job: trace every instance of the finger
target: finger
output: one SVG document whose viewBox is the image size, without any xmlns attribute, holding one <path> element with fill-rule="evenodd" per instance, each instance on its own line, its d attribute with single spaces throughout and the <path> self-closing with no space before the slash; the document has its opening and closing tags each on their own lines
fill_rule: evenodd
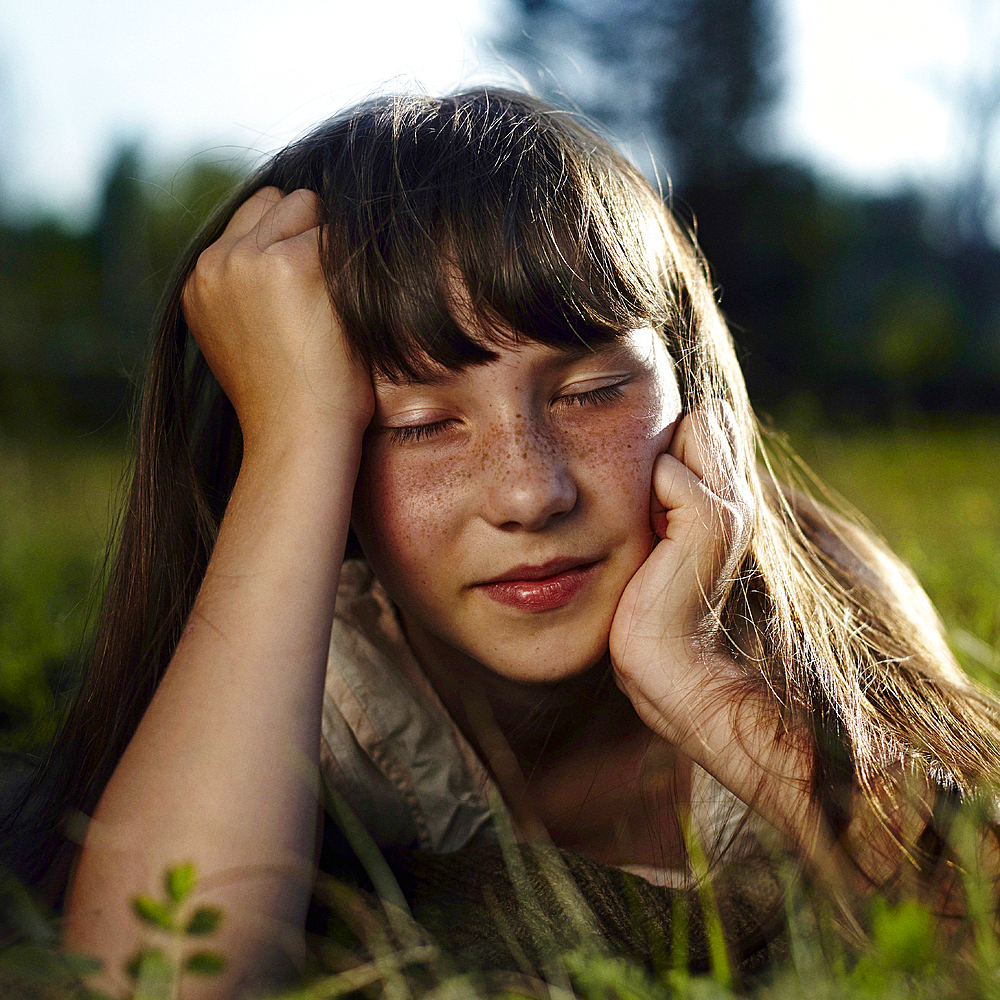
<svg viewBox="0 0 1000 1000">
<path fill-rule="evenodd" d="M 199 323 L 199 317 L 206 301 L 213 296 L 217 283 L 231 257 L 233 250 L 249 235 L 255 232 L 261 221 L 284 197 L 284 193 L 277 187 L 263 187 L 255 192 L 238 207 L 220 237 L 200 254 L 194 267 L 187 277 L 182 289 L 182 310 L 186 321 L 194 332 Z"/>
<path fill-rule="evenodd" d="M 682 421 L 675 432 L 668 452 L 684 464 L 704 483 L 706 488 L 727 503 L 743 502 L 746 489 L 745 474 L 743 470 L 742 450 L 739 446 L 735 417 L 730 406 L 725 401 L 716 400 L 709 406 L 696 407 Z"/>
<path fill-rule="evenodd" d="M 278 200 L 262 215 L 253 233 L 248 234 L 248 238 L 252 236 L 256 239 L 258 249 L 265 252 L 276 245 L 287 241 L 315 229 L 317 225 L 320 203 L 318 196 L 314 192 L 304 189 L 298 189 Z"/>
<path fill-rule="evenodd" d="M 648 565 L 654 570 L 659 565 L 672 568 L 671 587 L 697 595 L 701 612 L 723 599 L 732 586 L 732 570 L 742 557 L 748 541 L 746 509 L 744 505 L 725 502 L 700 479 L 694 471 L 669 454 L 660 455 L 654 470 L 654 492 L 661 510 L 652 517 L 652 527 L 660 541 L 649 556 Z"/>
<path fill-rule="evenodd" d="M 651 524 L 654 531 L 661 539 L 676 538 L 681 531 L 689 529 L 693 523 L 701 523 L 711 519 L 713 498 L 698 475 L 678 458 L 665 452 L 654 463 L 651 518 Z"/>
<path fill-rule="evenodd" d="M 752 493 L 744 475 L 738 469 L 733 447 L 733 438 L 717 415 L 706 407 L 699 407 L 687 415 L 678 426 L 667 452 L 659 457 L 654 467 L 653 486 L 651 501 L 651 523 L 654 531 L 662 540 L 700 528 L 716 531 L 732 541 L 752 519 Z M 723 403 L 718 414 L 724 419 Z"/>
<path fill-rule="evenodd" d="M 304 275 L 309 274 L 315 277 L 320 277 L 322 273 L 321 258 L 321 231 L 319 227 L 315 226 L 299 234 L 290 236 L 278 243 L 273 244 L 266 252 L 274 252 L 280 247 L 281 253 L 300 274 Z"/>
<path fill-rule="evenodd" d="M 690 469 L 700 479 L 704 481 L 720 455 L 731 451 L 729 443 L 716 416 L 706 406 L 697 406 L 683 418 L 672 438 L 668 452 Z"/>
<path fill-rule="evenodd" d="M 240 205 L 230 220 L 218 242 L 224 246 L 231 246 L 244 238 L 258 226 L 263 216 L 284 198 L 284 193 L 278 187 L 269 186 L 258 190 Z"/>
<path fill-rule="evenodd" d="M 688 469 L 693 481 L 684 483 L 676 473 L 672 476 L 662 475 L 654 490 L 665 509 L 654 521 L 654 529 L 662 539 L 686 536 L 692 538 L 707 531 L 716 537 L 715 554 L 718 561 L 713 570 L 721 573 L 719 581 L 725 590 L 725 577 L 742 558 L 750 544 L 755 520 L 754 493 L 738 455 L 742 453 L 736 431 L 735 416 L 726 402 L 717 401 L 709 407 L 699 407 L 692 411 L 678 428 L 667 457 Z"/>
</svg>

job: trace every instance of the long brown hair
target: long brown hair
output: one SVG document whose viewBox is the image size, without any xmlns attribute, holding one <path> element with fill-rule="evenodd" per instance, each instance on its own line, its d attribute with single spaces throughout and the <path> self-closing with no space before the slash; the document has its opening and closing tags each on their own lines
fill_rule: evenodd
<svg viewBox="0 0 1000 1000">
<path fill-rule="evenodd" d="M 184 256 L 163 301 L 142 402 L 132 476 L 88 670 L 50 761 L 47 840 L 35 841 L 28 876 L 58 894 L 72 849 L 61 832 L 69 814 L 89 815 L 145 711 L 174 651 L 202 579 L 241 459 L 241 438 L 233 410 L 197 350 L 183 320 L 179 293 L 200 252 L 218 238 L 237 206 L 259 187 L 308 188 L 320 195 L 323 263 L 329 291 L 355 351 L 374 373 L 419 376 L 430 360 L 454 369 L 489 359 L 496 345 L 516 341 L 607 343 L 628 329 L 650 325 L 660 331 L 677 367 L 685 409 L 720 399 L 734 414 L 733 439 L 757 505 L 751 546 L 720 612 L 720 630 L 743 668 L 745 691 L 767 690 L 775 707 L 776 735 L 801 739 L 812 749 L 814 793 L 836 832 L 846 822 L 848 798 L 892 766 L 917 767 L 941 785 L 965 795 L 999 773 L 1000 745 L 996 706 L 961 673 L 948 650 L 933 610 L 913 576 L 869 532 L 781 482 L 769 471 L 732 343 L 695 245 L 638 171 L 575 116 L 517 93 L 481 89 L 445 98 L 385 97 L 345 112 L 279 153 L 248 180 L 217 213 Z M 443 275 L 458 273 L 467 290 L 480 336 L 475 340 L 454 320 Z"/>
</svg>

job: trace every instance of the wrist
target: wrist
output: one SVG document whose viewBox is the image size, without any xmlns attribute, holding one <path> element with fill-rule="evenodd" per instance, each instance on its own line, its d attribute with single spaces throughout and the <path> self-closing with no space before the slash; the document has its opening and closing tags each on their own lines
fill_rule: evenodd
<svg viewBox="0 0 1000 1000">
<path fill-rule="evenodd" d="M 779 706 L 766 690 L 758 689 L 745 675 L 737 662 L 724 651 L 712 650 L 698 655 L 699 671 L 689 673 L 692 682 L 682 694 L 683 720 L 673 722 L 674 742 L 678 749 L 710 774 L 800 848 L 816 835 L 817 814 L 812 794 L 813 752 L 810 742 L 800 738 L 782 715 Z"/>
<path fill-rule="evenodd" d="M 700 648 L 696 640 L 686 637 L 668 643 L 661 642 L 654 657 L 647 658 L 642 664 L 634 662 L 617 665 L 620 686 L 625 690 L 648 727 L 706 769 L 717 743 L 723 746 L 728 742 L 724 734 L 732 730 L 730 711 L 734 693 L 742 678 L 738 665 L 726 653 Z"/>
<path fill-rule="evenodd" d="M 359 461 L 364 435 L 371 417 L 362 412 L 287 408 L 277 417 L 264 421 L 240 423 L 243 439 L 243 466 L 299 459 L 324 466 L 330 463 L 352 458 Z"/>
</svg>

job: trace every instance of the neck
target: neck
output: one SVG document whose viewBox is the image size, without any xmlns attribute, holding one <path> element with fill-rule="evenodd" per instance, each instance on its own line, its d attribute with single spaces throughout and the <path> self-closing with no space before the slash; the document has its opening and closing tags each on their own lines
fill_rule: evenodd
<svg viewBox="0 0 1000 1000">
<path fill-rule="evenodd" d="M 545 772 L 552 762 L 560 762 L 573 755 L 575 748 L 613 742 L 646 730 L 629 701 L 615 684 L 607 655 L 583 673 L 560 681 L 527 683 L 508 679 L 415 628 L 406 630 L 416 657 L 454 721 L 472 745 L 489 764 L 503 787 L 508 784 L 500 772 L 501 761 L 516 765 L 522 780 L 530 782 L 534 775 Z"/>
<path fill-rule="evenodd" d="M 529 838 L 539 836 L 608 864 L 643 863 L 672 868 L 683 862 L 683 842 L 677 822 L 679 804 L 688 801 L 688 762 L 645 727 L 627 698 L 616 686 L 607 657 L 577 676 L 554 683 L 522 683 L 505 678 L 415 629 L 408 630 L 414 653 L 453 719 L 493 774 L 518 829 Z"/>
</svg>

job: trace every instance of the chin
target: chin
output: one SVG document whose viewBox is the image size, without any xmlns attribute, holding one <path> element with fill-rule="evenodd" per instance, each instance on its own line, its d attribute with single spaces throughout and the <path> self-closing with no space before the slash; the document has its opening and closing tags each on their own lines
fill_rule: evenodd
<svg viewBox="0 0 1000 1000">
<path fill-rule="evenodd" d="M 533 658 L 528 661 L 523 660 L 486 663 L 485 665 L 490 672 L 505 679 L 524 686 L 541 687 L 550 687 L 572 680 L 591 678 L 601 679 L 611 669 L 606 642 L 598 651 L 593 651 L 588 655 L 572 659 L 562 658 L 560 663 L 545 662 L 544 653 L 540 653 L 538 658 Z"/>
</svg>

